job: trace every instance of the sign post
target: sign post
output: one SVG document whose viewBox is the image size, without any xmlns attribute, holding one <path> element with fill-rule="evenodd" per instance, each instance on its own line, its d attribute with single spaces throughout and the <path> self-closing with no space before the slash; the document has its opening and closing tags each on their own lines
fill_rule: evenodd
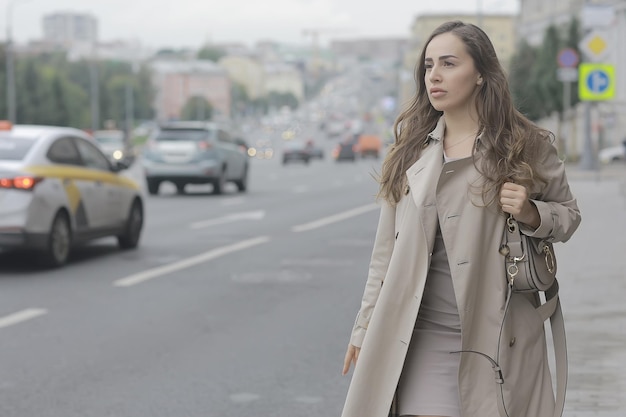
<svg viewBox="0 0 626 417">
<path fill-rule="evenodd" d="M 585 124 L 583 148 L 580 161 L 580 168 L 587 170 L 597 170 L 599 165 L 597 155 L 593 145 L 592 136 L 592 121 L 591 108 L 592 104 L 598 101 L 611 99 L 615 92 L 615 71 L 611 65 L 602 65 L 601 63 L 609 53 L 612 47 L 606 31 L 614 17 L 614 10 L 612 6 L 584 5 L 581 14 L 581 20 L 583 27 L 587 32 L 578 45 L 580 51 L 582 51 L 586 62 L 579 65 L 579 95 L 584 104 L 584 120 Z"/>
<path fill-rule="evenodd" d="M 573 48 L 565 48 L 560 50 L 557 56 L 557 62 L 559 66 L 557 70 L 557 79 L 563 83 L 563 94 L 562 98 L 563 102 L 562 107 L 563 111 L 562 120 L 565 121 L 569 112 L 571 104 L 571 84 L 578 80 L 578 71 L 577 67 L 579 60 L 579 55 Z M 561 144 L 568 148 L 568 143 L 559 138 Z"/>
</svg>

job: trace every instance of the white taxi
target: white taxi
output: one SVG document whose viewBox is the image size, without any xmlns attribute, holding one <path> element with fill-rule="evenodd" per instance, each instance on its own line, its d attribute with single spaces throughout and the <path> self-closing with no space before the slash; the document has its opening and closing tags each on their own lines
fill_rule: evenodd
<svg viewBox="0 0 626 417">
<path fill-rule="evenodd" d="M 112 164 L 87 133 L 73 128 L 26 125 L 15 125 L 0 121 L 0 250 L 22 249 L 38 251 L 38 260 L 49 266 L 60 266 L 66 262 L 73 246 L 93 239 L 109 236 L 116 236 L 120 247 L 126 249 L 137 247 L 144 222 L 144 210 L 141 186 L 119 172 L 127 166 L 121 163 Z"/>
</svg>

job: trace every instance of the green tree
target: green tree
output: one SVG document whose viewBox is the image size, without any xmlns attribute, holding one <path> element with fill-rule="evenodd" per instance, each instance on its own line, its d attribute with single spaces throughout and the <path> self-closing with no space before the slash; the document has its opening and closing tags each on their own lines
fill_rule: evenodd
<svg viewBox="0 0 626 417">
<path fill-rule="evenodd" d="M 238 115 L 245 114 L 250 106 L 251 102 L 248 95 L 246 88 L 241 84 L 233 81 L 231 84 L 231 113 L 233 116 Z"/>
<path fill-rule="evenodd" d="M 578 45 L 581 39 L 580 26 L 580 21 L 576 18 L 572 18 L 568 26 L 567 33 L 565 39 L 565 46 L 572 49 L 581 57 L 582 55 L 579 49 Z M 574 106 L 580 101 L 578 95 L 578 80 L 572 82 L 570 86 L 571 90 L 571 100 L 570 105 Z"/>
<path fill-rule="evenodd" d="M 215 62 L 219 61 L 220 58 L 226 55 L 225 51 L 219 48 L 214 47 L 206 45 L 200 49 L 197 54 L 197 58 L 201 60 L 209 60 Z"/>
<path fill-rule="evenodd" d="M 289 92 L 270 92 L 267 97 L 269 105 L 272 107 L 279 108 L 286 106 L 290 107 L 292 109 L 297 109 L 299 102 L 297 98 L 293 93 Z"/>
<path fill-rule="evenodd" d="M 561 43 L 559 37 L 559 33 L 556 26 L 552 25 L 547 28 L 545 33 L 542 45 L 538 52 L 536 64 L 533 68 L 531 75 L 533 81 L 534 93 L 541 101 L 542 106 L 540 112 L 540 117 L 545 117 L 550 115 L 555 111 L 560 113 L 562 110 L 562 82 L 558 81 L 556 77 L 558 65 L 557 60 L 558 53 L 561 48 Z"/>
<path fill-rule="evenodd" d="M 509 81 L 512 97 L 517 109 L 532 120 L 537 120 L 541 114 L 541 102 L 538 96 L 534 93 L 536 89 L 532 86 L 533 81 L 530 77 L 535 64 L 538 51 L 524 40 L 518 44 L 516 55 L 512 56 L 510 68 Z"/>
<path fill-rule="evenodd" d="M 198 121 L 210 120 L 213 114 L 213 107 L 206 98 L 199 96 L 191 96 L 185 104 L 182 110 L 181 115 L 181 119 L 186 120 L 200 120 Z"/>
</svg>

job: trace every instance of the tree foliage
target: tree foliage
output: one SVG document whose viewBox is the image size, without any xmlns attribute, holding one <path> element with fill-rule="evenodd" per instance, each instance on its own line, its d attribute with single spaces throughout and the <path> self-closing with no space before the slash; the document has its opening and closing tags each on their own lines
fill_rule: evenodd
<svg viewBox="0 0 626 417">
<path fill-rule="evenodd" d="M 219 59 L 226 55 L 226 52 L 222 49 L 206 45 L 199 50 L 197 54 L 197 58 L 201 60 L 209 60 L 215 62 L 219 61 Z"/>
<path fill-rule="evenodd" d="M 558 63 L 557 59 L 559 51 L 566 47 L 572 48 L 578 52 L 577 45 L 580 39 L 579 32 L 579 22 L 574 18 L 562 34 L 557 27 L 551 26 L 546 29 L 542 44 L 538 47 L 533 47 L 522 41 L 518 46 L 516 54 L 511 58 L 510 85 L 513 98 L 518 109 L 532 120 L 536 120 L 549 116 L 555 112 L 562 114 L 563 110 L 563 93 L 564 83 L 557 79 Z M 572 105 L 578 102 L 576 83 L 572 84 Z"/>
<path fill-rule="evenodd" d="M 91 87 L 90 66 L 95 64 L 85 60 L 70 63 L 62 53 L 46 53 L 33 56 L 16 56 L 15 61 L 16 101 L 16 115 L 18 123 L 69 126 L 85 129 L 91 127 Z M 126 86 L 130 85 L 133 96 L 133 115 L 136 120 L 153 118 L 152 102 L 155 94 L 151 81 L 151 75 L 147 66 L 142 66 L 135 72 L 129 63 L 110 61 L 99 61 L 95 63 L 97 71 L 99 96 L 98 105 L 101 120 L 113 120 L 117 126 L 124 126 L 126 111 Z M 0 118 L 5 118 L 8 113 L 6 103 L 6 64 L 4 47 L 0 51 Z"/>
<path fill-rule="evenodd" d="M 182 110 L 181 115 L 182 120 L 197 120 L 199 121 L 210 120 L 212 116 L 214 111 L 213 107 L 206 98 L 199 96 L 191 96 L 185 104 Z"/>
</svg>

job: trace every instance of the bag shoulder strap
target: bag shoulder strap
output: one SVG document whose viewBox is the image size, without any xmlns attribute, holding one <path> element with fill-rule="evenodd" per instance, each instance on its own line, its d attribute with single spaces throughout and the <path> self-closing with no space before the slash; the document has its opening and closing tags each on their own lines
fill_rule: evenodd
<svg viewBox="0 0 626 417">
<path fill-rule="evenodd" d="M 556 280 L 554 284 L 546 293 L 546 302 L 537 309 L 541 309 L 545 306 L 549 305 L 549 303 L 554 304 L 554 309 L 550 316 L 550 325 L 552 333 L 555 355 L 556 380 L 557 384 L 554 417 L 562 417 L 564 409 L 568 372 L 568 366 L 565 327 L 560 301 L 558 294 L 558 283 Z M 543 311 L 538 310 L 543 317 Z"/>
<path fill-rule="evenodd" d="M 564 411 L 568 373 L 567 349 L 566 344 L 565 326 L 560 302 L 558 294 L 559 288 L 558 283 L 555 279 L 553 286 L 545 292 L 546 302 L 537 307 L 537 311 L 544 320 L 550 319 L 550 325 L 552 333 L 553 345 L 555 354 L 556 390 L 555 407 L 553 417 L 562 417 Z M 503 393 L 501 389 L 498 390 L 498 406 L 499 412 L 502 417 L 507 417 L 506 407 L 504 403 Z M 500 367 L 494 366 L 497 376 L 500 370 Z"/>
</svg>

